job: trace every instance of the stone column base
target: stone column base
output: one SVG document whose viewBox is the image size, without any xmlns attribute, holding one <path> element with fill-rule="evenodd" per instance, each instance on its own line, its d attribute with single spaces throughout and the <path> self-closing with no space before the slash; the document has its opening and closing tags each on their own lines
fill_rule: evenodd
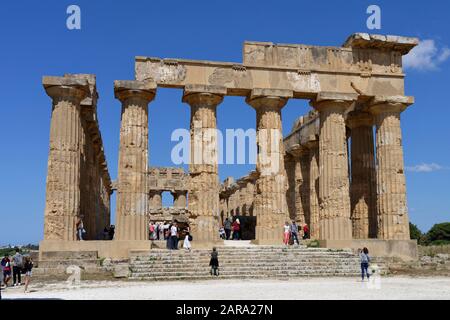
<svg viewBox="0 0 450 320">
<path fill-rule="evenodd" d="M 369 255 L 373 257 L 394 257 L 399 258 L 405 261 L 418 261 L 418 249 L 416 240 L 391 240 L 369 239 L 354 239 L 352 240 L 319 240 L 320 247 L 336 249 L 343 249 L 348 248 L 356 250 L 361 248 L 367 247 L 369 251 Z"/>
</svg>

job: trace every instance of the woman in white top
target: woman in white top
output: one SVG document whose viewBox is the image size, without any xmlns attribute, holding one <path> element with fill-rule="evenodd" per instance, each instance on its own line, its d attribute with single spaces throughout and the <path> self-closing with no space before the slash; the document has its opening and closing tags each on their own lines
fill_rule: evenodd
<svg viewBox="0 0 450 320">
<path fill-rule="evenodd" d="M 283 241 L 285 245 L 289 245 L 290 235 L 290 227 L 288 222 L 286 222 L 284 226 L 284 241 Z"/>
<path fill-rule="evenodd" d="M 189 239 L 189 232 L 186 232 L 186 234 L 183 245 L 183 248 L 187 250 L 188 251 L 192 250 L 191 249 L 191 243 Z"/>
</svg>

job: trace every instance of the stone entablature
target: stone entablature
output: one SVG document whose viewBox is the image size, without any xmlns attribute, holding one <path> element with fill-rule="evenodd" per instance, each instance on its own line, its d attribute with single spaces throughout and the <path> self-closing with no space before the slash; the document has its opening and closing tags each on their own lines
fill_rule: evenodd
<svg viewBox="0 0 450 320">
<path fill-rule="evenodd" d="M 189 174 L 186 174 L 182 168 L 170 167 L 150 167 L 148 171 L 148 188 L 149 192 L 154 190 L 161 191 L 188 191 Z"/>
</svg>

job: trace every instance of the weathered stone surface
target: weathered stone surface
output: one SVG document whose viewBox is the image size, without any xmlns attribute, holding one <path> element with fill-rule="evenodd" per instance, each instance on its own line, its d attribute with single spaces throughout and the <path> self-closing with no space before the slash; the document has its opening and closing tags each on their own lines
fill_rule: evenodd
<svg viewBox="0 0 450 320">
<path fill-rule="evenodd" d="M 376 144 L 377 152 L 376 156 L 377 164 L 377 182 L 378 238 L 383 239 L 392 239 L 405 240 L 410 238 L 409 231 L 409 222 L 406 199 L 406 184 L 405 180 L 401 129 L 400 124 L 400 113 L 408 107 L 408 103 L 400 103 L 398 98 L 390 99 L 383 99 L 377 98 L 369 109 L 374 116 L 376 128 Z"/>
<path fill-rule="evenodd" d="M 377 234 L 376 195 L 376 180 L 373 129 L 373 120 L 371 115 L 366 113 L 351 114 L 347 122 L 351 130 L 351 172 L 352 176 L 350 189 L 351 201 L 351 212 L 353 231 L 353 238 L 358 239 L 376 238 Z"/>
<path fill-rule="evenodd" d="M 122 102 L 118 179 L 116 238 L 119 240 L 145 240 L 148 236 L 147 228 L 148 196 L 148 181 L 147 176 L 149 155 L 148 146 L 148 103 L 155 97 L 155 85 L 151 82 L 129 81 L 115 81 L 114 87 L 116 98 Z"/>
<path fill-rule="evenodd" d="M 110 223 L 110 206 L 111 182 L 104 154 L 96 113 L 96 107 L 98 95 L 96 89 L 95 76 L 82 74 L 72 75 L 68 74 L 63 77 L 43 77 L 43 84 L 47 93 L 53 100 L 50 134 L 50 147 L 48 165 L 44 235 L 45 240 L 76 240 L 76 231 L 75 224 L 78 216 L 82 215 L 87 239 L 96 239 L 101 230 Z"/>
<path fill-rule="evenodd" d="M 213 241 L 218 239 L 219 217 L 219 188 L 218 165 L 216 121 L 216 109 L 223 99 L 222 95 L 214 93 L 209 93 L 208 91 L 217 92 L 217 87 L 205 87 L 199 88 L 197 87 L 191 91 L 185 91 L 182 101 L 189 104 L 191 108 L 190 130 L 191 132 L 191 147 L 189 171 L 190 171 L 189 198 L 188 206 L 190 214 L 190 228 L 193 235 L 198 241 Z M 197 92 L 198 88 L 208 92 Z"/>
</svg>

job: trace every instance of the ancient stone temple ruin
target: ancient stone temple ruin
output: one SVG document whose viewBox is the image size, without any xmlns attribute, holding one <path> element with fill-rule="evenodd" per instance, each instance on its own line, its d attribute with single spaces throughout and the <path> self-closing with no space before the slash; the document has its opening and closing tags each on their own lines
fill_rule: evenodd
<svg viewBox="0 0 450 320">
<path fill-rule="evenodd" d="M 45 90 L 53 101 L 50 136 L 44 240 L 40 250 L 102 250 L 104 256 L 126 256 L 129 250 L 150 248 L 148 237 L 148 222 L 172 219 L 188 222 L 198 247 L 221 243 L 218 236 L 219 224 L 227 217 L 235 215 L 245 217 L 254 230 L 248 230 L 248 236 L 257 244 L 281 244 L 284 221 L 293 220 L 310 226 L 312 238 L 319 240 L 323 247 L 358 247 L 370 242 L 374 250 L 395 254 L 414 255 L 415 241 L 410 242 L 400 119 L 402 112 L 413 103 L 413 98 L 405 95 L 402 57 L 419 43 L 415 38 L 361 34 L 354 34 L 340 47 L 326 47 L 292 44 L 275 44 L 268 42 L 244 42 L 242 63 L 135 57 L 135 80 L 114 81 L 115 96 L 122 104 L 118 174 L 117 180 L 112 183 L 108 173 L 96 112 L 97 98 L 94 75 L 69 75 L 43 78 Z M 191 160 L 188 174 L 177 168 L 156 168 L 149 165 L 148 125 L 149 105 L 155 98 L 159 87 L 184 90 L 182 101 L 190 106 Z M 255 170 L 235 181 L 231 178 L 219 183 L 216 143 L 217 137 L 209 133 L 217 127 L 217 109 L 226 96 L 242 96 L 244 105 L 255 110 L 258 155 Z M 304 99 L 310 101 L 311 112 L 297 119 L 290 134 L 283 138 L 281 112 L 289 99 Z M 114 241 L 94 241 L 103 227 L 110 223 L 110 194 L 117 191 L 116 234 Z M 83 214 L 89 241 L 75 242 L 75 220 Z M 174 197 L 174 207 L 162 208 L 161 192 L 171 192 Z"/>
</svg>

